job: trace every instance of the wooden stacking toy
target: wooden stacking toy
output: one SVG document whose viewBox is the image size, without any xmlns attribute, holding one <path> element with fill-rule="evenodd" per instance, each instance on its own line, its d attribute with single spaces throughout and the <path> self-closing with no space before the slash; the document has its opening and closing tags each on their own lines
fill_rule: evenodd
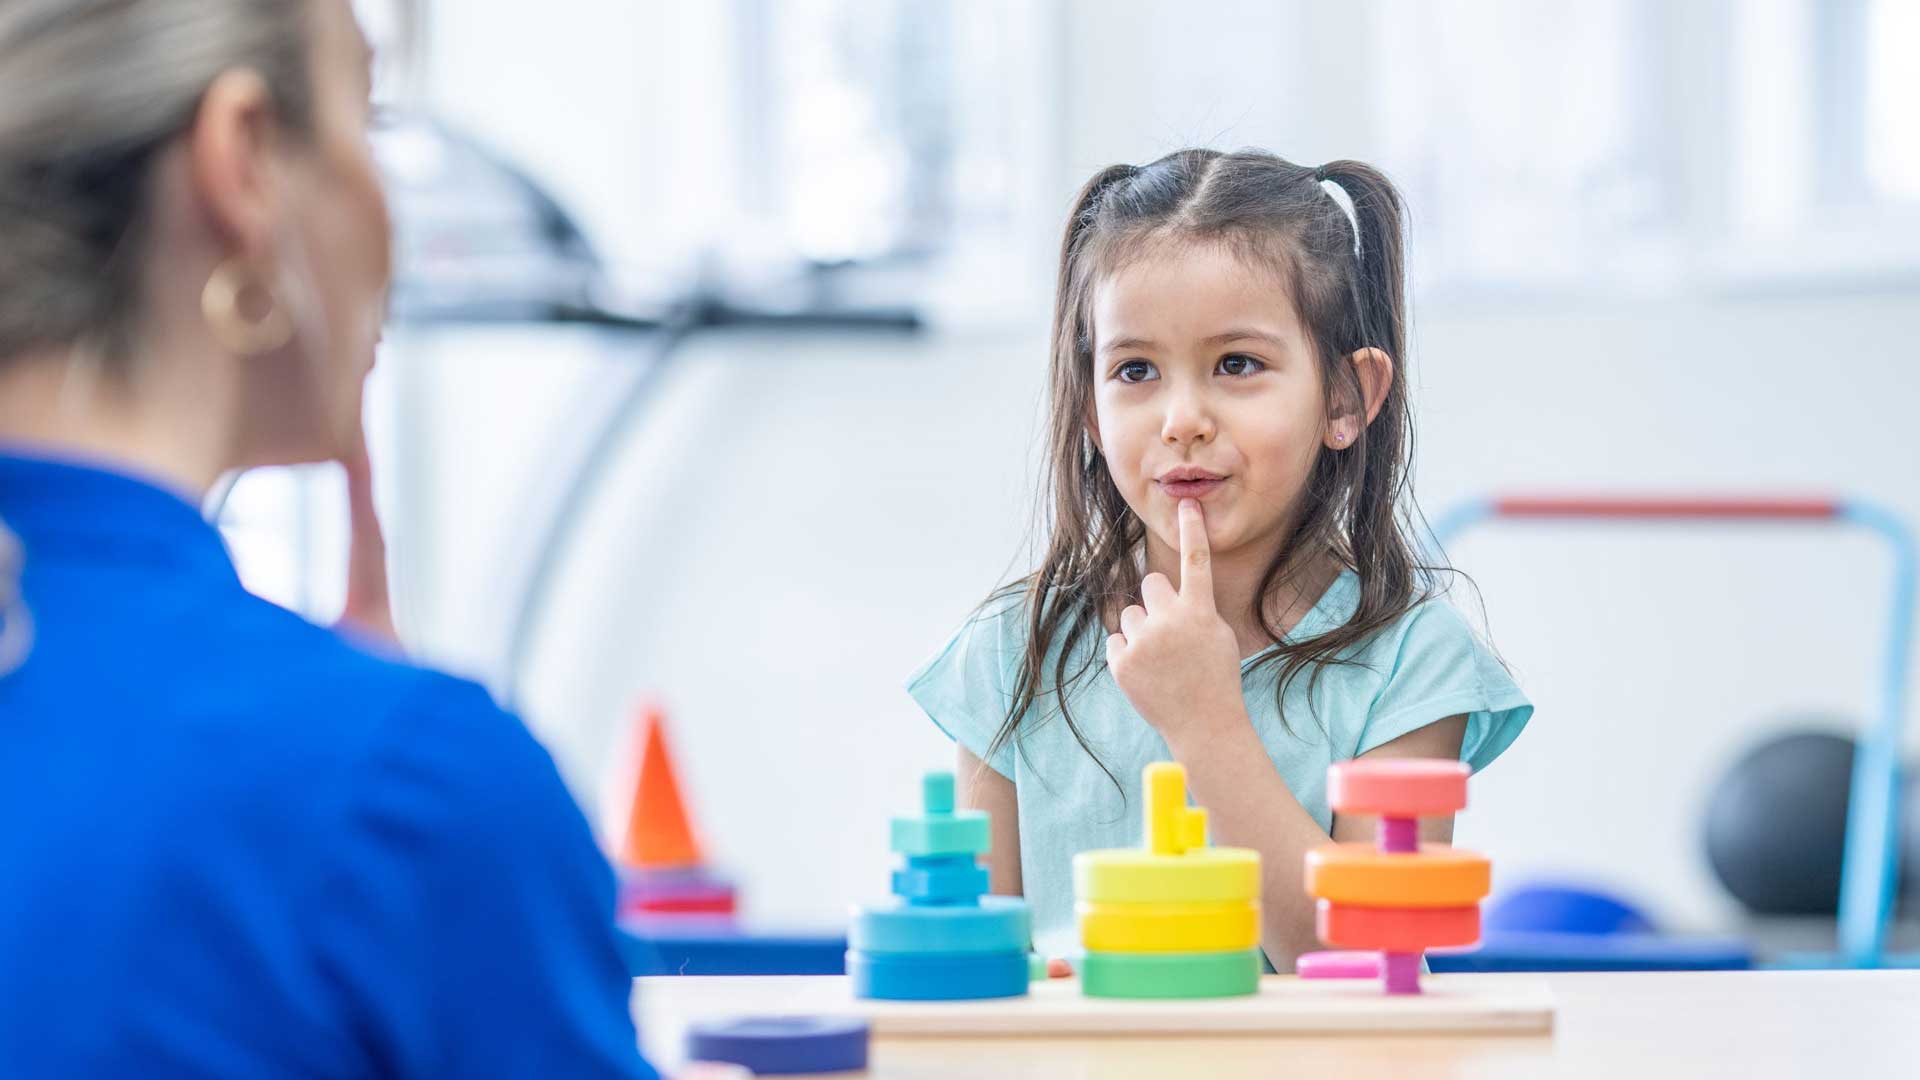
<svg viewBox="0 0 1920 1080">
<path fill-rule="evenodd" d="M 1381 954 L 1379 968 L 1387 994 L 1419 994 L 1421 958 L 1424 949 L 1472 945 L 1480 936 L 1480 902 L 1490 891 L 1490 863 L 1485 857 L 1446 846 L 1418 843 L 1418 819 L 1455 814 L 1466 806 L 1469 768 L 1460 762 L 1404 759 L 1342 762 L 1329 769 L 1328 797 L 1335 814 L 1378 815 L 1377 845 L 1337 844 L 1316 848 L 1306 856 L 1305 889 L 1317 902 L 1317 933 L 1333 949 L 1374 951 Z M 1321 964 L 1327 953 L 1302 958 L 1300 972 L 1332 971 L 1339 965 Z"/>
<path fill-rule="evenodd" d="M 1011 997 L 1027 994 L 1029 982 L 1030 916 L 1023 899 L 988 895 L 988 874 L 976 857 L 989 851 L 989 817 L 982 811 L 955 811 L 953 773 L 927 773 L 922 784 L 922 816 L 892 819 L 891 850 L 905 857 L 905 865 L 892 874 L 893 904 L 857 909 L 850 927 L 846 968 L 856 997 L 897 1000 L 951 1000 Z"/>
<path fill-rule="evenodd" d="M 1183 767 L 1160 761 L 1144 769 L 1146 839 L 1144 848 L 1086 852 L 1074 858 L 1078 918 L 1086 954 L 1082 963 L 1082 988 L 1086 996 L 1114 998 L 1207 998 L 1252 994 L 1257 990 L 1262 967 L 1260 955 L 1259 856 L 1252 849 L 1208 848 L 1206 811 L 1188 806 Z"/>
<path fill-rule="evenodd" d="M 666 740 L 664 711 L 656 704 L 644 704 L 636 718 L 635 741 L 638 751 L 632 798 L 617 859 L 620 881 L 618 909 L 621 919 L 654 922 L 662 920 L 732 920 L 737 902 L 735 887 L 710 868 L 694 832 Z"/>
</svg>

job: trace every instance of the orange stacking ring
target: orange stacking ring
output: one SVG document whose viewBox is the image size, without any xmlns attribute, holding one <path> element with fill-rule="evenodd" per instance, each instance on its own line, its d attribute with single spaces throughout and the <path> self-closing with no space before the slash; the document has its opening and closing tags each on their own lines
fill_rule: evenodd
<svg viewBox="0 0 1920 1080">
<path fill-rule="evenodd" d="M 1323 899 L 1317 905 L 1317 930 L 1319 938 L 1332 948 L 1373 950 L 1398 953 L 1417 953 L 1429 948 L 1465 946 L 1478 942 L 1480 934 L 1480 912 L 1478 907 L 1422 909 L 1378 909 L 1336 904 Z"/>
<path fill-rule="evenodd" d="M 1364 814 L 1404 818 L 1437 817 L 1453 814 L 1466 807 L 1470 768 L 1461 762 L 1419 759 L 1355 760 L 1335 764 L 1329 768 L 1328 800 L 1335 813 Z"/>
<path fill-rule="evenodd" d="M 1305 891 L 1312 896 L 1338 904 L 1375 908 L 1408 908 L 1435 909 L 1458 908 L 1476 904 L 1490 893 L 1490 863 L 1484 856 L 1439 845 L 1426 846 L 1418 853 L 1384 853 L 1366 844 L 1337 844 L 1315 848 L 1307 854 L 1305 866 Z"/>
</svg>

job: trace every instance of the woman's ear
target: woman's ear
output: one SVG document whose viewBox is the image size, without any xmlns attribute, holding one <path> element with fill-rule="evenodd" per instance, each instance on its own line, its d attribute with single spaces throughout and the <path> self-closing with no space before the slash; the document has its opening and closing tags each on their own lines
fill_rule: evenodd
<svg viewBox="0 0 1920 1080">
<path fill-rule="evenodd" d="M 269 156 L 275 140 L 273 101 L 264 79 L 252 71 L 236 70 L 221 74 L 204 94 L 187 137 L 188 156 L 194 191 L 200 208 L 237 255 L 251 260 L 262 256 L 270 244 L 276 195 Z"/>
<path fill-rule="evenodd" d="M 1330 418 L 1325 443 L 1334 450 L 1343 449 L 1357 441 L 1362 430 L 1373 421 L 1382 407 L 1393 382 L 1393 360 L 1385 351 L 1375 347 L 1367 347 L 1354 352 L 1346 358 L 1353 368 L 1359 391 L 1359 410 L 1354 410 L 1345 401 L 1339 405 L 1340 411 Z"/>
</svg>

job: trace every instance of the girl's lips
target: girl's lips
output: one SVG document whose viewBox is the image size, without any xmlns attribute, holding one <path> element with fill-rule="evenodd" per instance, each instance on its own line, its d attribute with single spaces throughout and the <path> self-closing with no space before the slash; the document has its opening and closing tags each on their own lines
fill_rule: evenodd
<svg viewBox="0 0 1920 1080">
<path fill-rule="evenodd" d="M 1163 480 L 1158 482 L 1165 493 L 1174 499 L 1195 498 L 1203 498 L 1225 483 L 1223 478 L 1196 478 L 1179 480 Z"/>
</svg>

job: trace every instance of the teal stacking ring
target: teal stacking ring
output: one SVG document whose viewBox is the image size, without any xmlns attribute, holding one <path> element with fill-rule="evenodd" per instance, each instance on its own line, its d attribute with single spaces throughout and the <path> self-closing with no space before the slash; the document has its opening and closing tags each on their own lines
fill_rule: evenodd
<svg viewBox="0 0 1920 1080">
<path fill-rule="evenodd" d="M 915 818 L 896 818 L 891 821 L 891 851 L 911 857 L 933 856 L 976 855 L 987 853 L 990 848 L 989 820 L 986 813 L 977 811 L 962 811 L 951 814 L 939 814 Z"/>
<path fill-rule="evenodd" d="M 985 895 L 978 904 L 958 904 L 945 906 L 902 904 L 857 910 L 849 929 L 849 949 L 875 954 L 1027 953 L 1031 935 L 1029 910 L 1024 899 Z"/>
</svg>

